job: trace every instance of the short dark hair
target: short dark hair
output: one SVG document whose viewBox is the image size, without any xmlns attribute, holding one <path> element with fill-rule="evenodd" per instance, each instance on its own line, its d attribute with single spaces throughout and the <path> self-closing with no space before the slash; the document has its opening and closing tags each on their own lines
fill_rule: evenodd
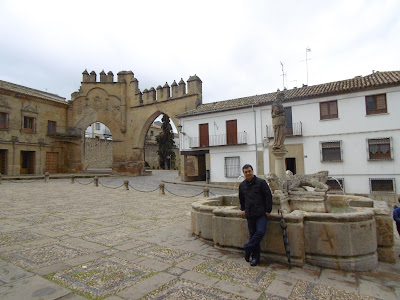
<svg viewBox="0 0 400 300">
<path fill-rule="evenodd" d="M 251 168 L 253 171 L 253 167 L 249 164 L 246 164 L 242 167 L 242 172 L 244 169 Z"/>
<path fill-rule="evenodd" d="M 400 196 L 398 199 L 398 202 L 400 202 Z"/>
</svg>

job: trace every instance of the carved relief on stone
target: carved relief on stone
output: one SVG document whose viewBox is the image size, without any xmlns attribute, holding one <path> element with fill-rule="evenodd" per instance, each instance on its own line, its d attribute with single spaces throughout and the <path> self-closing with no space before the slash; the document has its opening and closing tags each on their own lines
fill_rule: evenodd
<svg viewBox="0 0 400 300">
<path fill-rule="evenodd" d="M 101 101 L 101 98 L 99 96 L 95 96 L 93 99 L 93 107 L 96 109 L 98 109 L 100 105 Z"/>
<path fill-rule="evenodd" d="M 83 109 L 81 105 L 78 105 L 77 108 L 77 112 L 79 115 L 82 114 Z"/>
<path fill-rule="evenodd" d="M 4 95 L 0 95 L 0 107 L 8 108 L 12 108 L 9 105 L 7 100 L 5 96 Z"/>
<path fill-rule="evenodd" d="M 120 107 L 119 105 L 115 105 L 112 107 L 112 111 L 113 115 L 117 115 L 118 114 L 119 116 L 120 111 Z"/>
<path fill-rule="evenodd" d="M 33 105 L 31 100 L 30 99 L 26 105 L 23 104 L 25 103 L 22 103 L 22 109 L 20 110 L 27 112 L 36 113 L 36 114 L 38 113 L 37 106 L 38 105 Z"/>
</svg>

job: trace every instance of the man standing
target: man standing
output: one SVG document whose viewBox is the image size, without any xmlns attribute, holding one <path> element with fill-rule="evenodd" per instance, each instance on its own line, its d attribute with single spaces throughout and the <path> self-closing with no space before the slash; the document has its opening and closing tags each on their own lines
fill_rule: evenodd
<svg viewBox="0 0 400 300">
<path fill-rule="evenodd" d="M 250 265 L 255 267 L 260 261 L 260 256 L 261 252 L 260 245 L 262 239 L 265 234 L 267 225 L 267 217 L 269 216 L 272 209 L 272 193 L 266 181 L 255 176 L 251 165 L 245 164 L 242 169 L 245 179 L 239 186 L 239 196 L 242 214 L 247 220 L 250 239 L 248 243 L 244 245 L 245 255 L 246 261 L 250 262 L 250 255 L 252 258 Z"/>
<path fill-rule="evenodd" d="M 400 237 L 400 205 L 395 208 L 394 209 L 393 214 L 393 218 L 396 223 L 397 230 Z M 399 196 L 398 201 L 400 204 L 400 198 Z M 399 256 L 400 258 L 400 255 Z"/>
</svg>

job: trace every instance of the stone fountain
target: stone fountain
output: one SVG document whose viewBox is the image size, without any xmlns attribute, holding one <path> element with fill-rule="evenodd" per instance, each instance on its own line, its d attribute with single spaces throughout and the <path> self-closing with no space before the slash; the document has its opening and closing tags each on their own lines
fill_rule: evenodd
<svg viewBox="0 0 400 300">
<path fill-rule="evenodd" d="M 282 210 L 287 225 L 287 229 L 291 252 L 292 265 L 302 266 L 306 264 L 350 271 L 364 271 L 371 270 L 377 267 L 379 261 L 395 263 L 396 259 L 393 249 L 394 243 L 392 218 L 387 203 L 353 195 L 342 195 L 328 194 L 329 187 L 326 183 L 328 178 L 328 171 L 308 175 L 300 174 L 286 176 L 286 172 L 281 170 L 284 165 L 279 164 L 279 160 L 283 160 L 285 153 L 283 142 L 285 132 L 275 127 L 282 126 L 281 114 L 278 121 L 274 123 L 274 146 L 272 152 L 275 157 L 278 170 L 265 176 L 273 194 L 273 209 L 268 221 L 267 232 L 261 244 L 262 256 L 267 260 L 287 262 L 285 250 L 282 240 L 282 231 L 279 224 L 280 218 L 278 209 Z M 192 233 L 200 237 L 213 241 L 215 246 L 241 249 L 249 238 L 246 220 L 241 215 L 238 194 L 213 197 L 192 203 L 191 218 Z M 274 112 L 279 113 L 279 106 Z M 283 133 L 283 138 L 276 137 Z"/>
</svg>

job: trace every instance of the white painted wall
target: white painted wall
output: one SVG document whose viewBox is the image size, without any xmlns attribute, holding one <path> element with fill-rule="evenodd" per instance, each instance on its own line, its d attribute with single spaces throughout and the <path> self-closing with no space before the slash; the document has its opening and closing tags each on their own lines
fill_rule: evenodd
<svg viewBox="0 0 400 300">
<path fill-rule="evenodd" d="M 305 173 L 312 173 L 327 169 L 332 177 L 344 178 L 346 191 L 350 193 L 370 193 L 369 178 L 395 178 L 396 191 L 399 195 L 400 184 L 400 87 L 394 87 L 385 89 L 374 90 L 336 96 L 321 97 L 317 99 L 288 102 L 283 105 L 292 107 L 292 119 L 293 123 L 301 122 L 303 135 L 299 137 L 289 137 L 285 139 L 285 144 L 303 144 Z M 247 131 L 247 145 L 210 147 L 211 181 L 218 182 L 236 182 L 237 179 L 225 178 L 224 173 L 224 157 L 239 156 L 241 165 L 249 163 L 256 167 L 256 149 L 264 151 L 264 169 L 267 173 L 269 169 L 269 149 L 263 147 L 263 140 L 266 136 L 266 125 L 272 126 L 272 122 L 270 106 L 258 107 L 232 110 L 185 117 L 180 120 L 185 134 L 181 146 L 181 150 L 191 150 L 187 141 L 189 137 L 199 137 L 199 124 L 209 123 L 209 135 L 226 134 L 226 128 L 225 121 L 237 119 L 237 132 Z M 368 161 L 367 138 L 388 138 L 392 137 L 393 160 L 385 161 Z M 321 162 L 320 142 L 335 141 L 342 141 L 343 162 Z M 386 93 L 388 114 L 366 115 L 365 95 L 373 95 Z M 338 119 L 320 120 L 319 102 L 337 100 L 338 106 Z M 256 127 L 253 121 L 256 117 Z M 254 143 L 257 138 L 257 147 Z M 271 138 L 269 145 L 273 142 Z"/>
</svg>

